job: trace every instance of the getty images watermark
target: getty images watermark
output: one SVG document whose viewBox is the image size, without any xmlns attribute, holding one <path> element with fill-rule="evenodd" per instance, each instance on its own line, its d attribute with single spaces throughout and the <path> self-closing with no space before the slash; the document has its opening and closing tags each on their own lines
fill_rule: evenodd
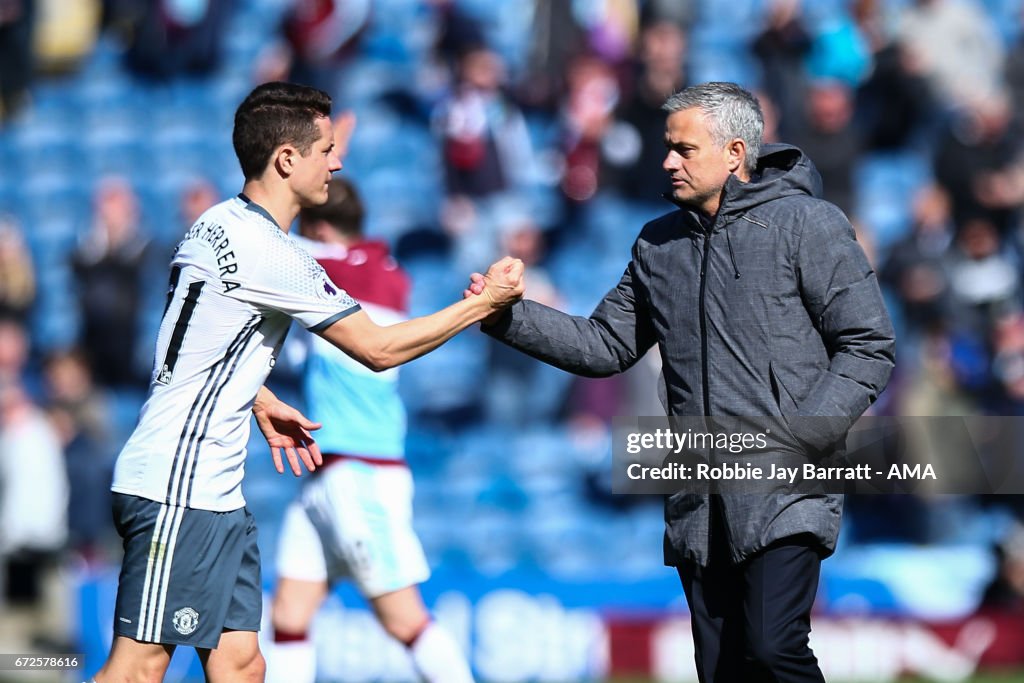
<svg viewBox="0 0 1024 683">
<path fill-rule="evenodd" d="M 961 494 L 1024 493 L 1024 417 L 983 417 L 864 417 L 851 425 L 844 418 L 818 417 L 792 418 L 770 417 L 616 418 L 613 425 L 613 492 L 645 494 L 702 493 L 948 493 Z"/>
</svg>

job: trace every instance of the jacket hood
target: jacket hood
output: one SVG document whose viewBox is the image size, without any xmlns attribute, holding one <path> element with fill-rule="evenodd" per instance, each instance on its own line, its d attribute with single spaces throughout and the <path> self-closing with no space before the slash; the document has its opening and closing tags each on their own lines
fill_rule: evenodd
<svg viewBox="0 0 1024 683">
<path fill-rule="evenodd" d="M 757 166 L 749 182 L 742 182 L 733 175 L 726 181 L 724 197 L 719 210 L 719 217 L 724 218 L 748 211 L 756 206 L 785 197 L 797 195 L 820 196 L 822 187 L 820 175 L 810 159 L 798 147 L 782 144 L 767 144 L 762 147 Z"/>
</svg>

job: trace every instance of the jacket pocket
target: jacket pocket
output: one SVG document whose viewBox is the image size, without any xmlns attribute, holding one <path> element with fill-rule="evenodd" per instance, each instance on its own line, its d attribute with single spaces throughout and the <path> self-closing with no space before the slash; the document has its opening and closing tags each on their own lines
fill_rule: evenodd
<svg viewBox="0 0 1024 683">
<path fill-rule="evenodd" d="M 791 419 L 798 415 L 797 403 L 791 394 L 779 378 L 772 361 L 769 361 L 769 378 L 774 401 L 779 411 L 779 423 L 784 429 L 792 447 L 801 451 L 806 451 L 808 446 L 797 434 Z"/>
<path fill-rule="evenodd" d="M 768 371 L 773 397 L 782 417 L 786 418 L 795 415 L 797 411 L 796 403 L 792 396 L 781 381 L 776 373 L 773 362 L 769 361 Z"/>
</svg>

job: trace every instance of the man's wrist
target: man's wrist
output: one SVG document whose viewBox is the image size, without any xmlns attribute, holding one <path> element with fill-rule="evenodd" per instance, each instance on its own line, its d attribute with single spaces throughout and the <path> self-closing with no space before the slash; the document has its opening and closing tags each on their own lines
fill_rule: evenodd
<svg viewBox="0 0 1024 683">
<path fill-rule="evenodd" d="M 476 322 L 481 322 L 496 312 L 503 310 L 494 303 L 489 293 L 485 290 L 481 294 L 472 296 L 463 301 L 468 301 L 473 308 L 474 316 Z"/>
</svg>

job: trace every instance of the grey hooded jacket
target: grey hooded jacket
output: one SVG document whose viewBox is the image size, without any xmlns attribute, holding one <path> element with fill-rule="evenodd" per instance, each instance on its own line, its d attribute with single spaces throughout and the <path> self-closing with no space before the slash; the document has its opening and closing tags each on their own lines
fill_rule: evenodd
<svg viewBox="0 0 1024 683">
<path fill-rule="evenodd" d="M 729 177 L 718 214 L 709 222 L 685 207 L 645 224 L 632 250 L 632 258 L 617 286 L 606 295 L 589 318 L 571 316 L 531 301 L 518 302 L 494 325 L 484 328 L 489 334 L 543 361 L 575 374 L 598 377 L 623 372 L 657 343 L 663 363 L 663 394 L 669 416 L 776 416 L 789 425 L 796 440 L 814 459 L 842 450 L 847 430 L 884 389 L 893 366 L 894 334 L 877 282 L 847 218 L 833 205 L 815 197 L 821 182 L 816 170 L 799 149 L 783 145 L 765 145 L 750 183 Z M 686 562 L 707 563 L 711 504 L 719 502 L 732 559 L 739 562 L 780 539 L 803 533 L 812 534 L 826 553 L 835 549 L 842 507 L 842 495 L 785 493 L 756 495 L 676 493 L 666 499 L 665 563 L 674 566 Z"/>
</svg>

